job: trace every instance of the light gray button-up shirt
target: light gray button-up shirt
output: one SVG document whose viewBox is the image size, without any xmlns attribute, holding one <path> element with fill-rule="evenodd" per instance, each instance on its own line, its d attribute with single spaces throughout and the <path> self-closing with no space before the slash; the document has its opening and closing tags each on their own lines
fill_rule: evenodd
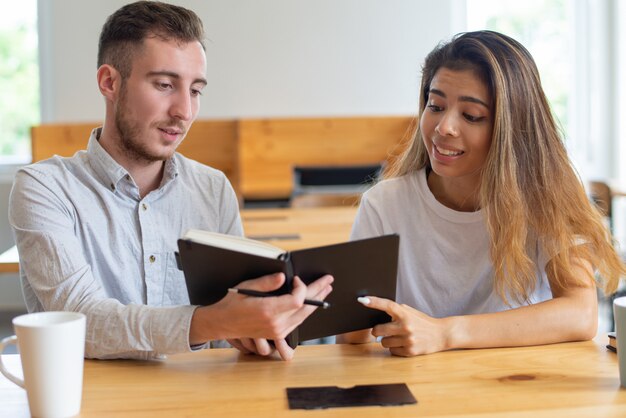
<svg viewBox="0 0 626 418">
<path fill-rule="evenodd" d="M 20 276 L 28 310 L 32 312 L 58 310 L 83 312 L 87 315 L 86 358 L 149 358 L 162 354 L 190 351 L 188 340 L 191 320 L 195 306 L 190 306 L 183 274 L 177 267 L 174 254 L 177 249 L 177 240 L 188 229 L 195 228 L 237 235 L 243 234 L 235 193 L 223 173 L 177 154 L 167 161 L 161 186 L 142 199 L 132 177 L 98 143 L 100 128 L 92 131 L 87 150 L 78 152 L 71 158 L 55 157 L 23 168 L 17 173 L 10 199 L 9 220 L 14 229 L 20 260 Z"/>
</svg>

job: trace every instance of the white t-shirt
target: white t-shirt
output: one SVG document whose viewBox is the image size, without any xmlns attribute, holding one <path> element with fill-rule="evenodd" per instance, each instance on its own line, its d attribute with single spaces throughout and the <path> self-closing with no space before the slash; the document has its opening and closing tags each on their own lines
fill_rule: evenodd
<svg viewBox="0 0 626 418">
<path fill-rule="evenodd" d="M 401 177 L 382 181 L 364 194 L 352 231 L 351 239 L 359 239 L 394 233 L 400 234 L 400 245 L 396 301 L 413 307 L 431 316 L 440 318 L 448 316 L 503 311 L 519 305 L 510 299 L 511 306 L 505 305 L 494 289 L 494 271 L 489 252 L 489 236 L 482 212 L 459 212 L 451 209 L 438 202 L 428 187 L 425 170 L 420 170 Z M 536 243 L 529 253 L 537 268 L 537 284 L 530 298 L 530 303 L 535 303 L 553 298 L 544 269 L 548 259 Z"/>
</svg>

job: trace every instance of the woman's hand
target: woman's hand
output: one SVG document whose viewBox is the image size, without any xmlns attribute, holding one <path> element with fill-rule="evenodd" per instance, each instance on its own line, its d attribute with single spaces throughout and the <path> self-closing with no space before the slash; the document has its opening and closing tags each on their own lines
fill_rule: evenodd
<svg viewBox="0 0 626 418">
<path fill-rule="evenodd" d="M 400 356 L 413 356 L 441 351 L 448 349 L 447 343 L 448 339 L 448 323 L 445 319 L 436 319 L 406 305 L 397 303 L 388 299 L 368 296 L 358 300 L 369 308 L 377 309 L 385 312 L 393 318 L 391 322 L 375 326 L 372 330 L 372 335 L 376 337 L 382 337 L 381 343 L 384 347 L 389 348 L 392 354 Z"/>
</svg>

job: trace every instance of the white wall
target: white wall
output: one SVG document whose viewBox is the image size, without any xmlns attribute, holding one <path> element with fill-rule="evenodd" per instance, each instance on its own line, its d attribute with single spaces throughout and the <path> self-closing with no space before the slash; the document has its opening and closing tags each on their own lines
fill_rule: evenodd
<svg viewBox="0 0 626 418">
<path fill-rule="evenodd" d="M 207 34 L 208 84 L 199 118 L 411 114 L 416 109 L 420 66 L 426 53 L 439 42 L 455 33 L 464 11 L 457 0 L 434 2 L 411 0 L 189 0 L 172 2 L 193 9 L 203 19 Z M 97 44 L 100 29 L 106 17 L 126 2 L 115 0 L 88 2 L 81 0 L 48 1 L 39 0 L 43 113 L 43 122 L 89 121 L 102 119 L 104 107 L 95 84 Z"/>
<path fill-rule="evenodd" d="M 179 0 L 171 2 L 193 9 L 203 20 L 207 35 L 208 81 L 199 118 L 294 116 L 341 116 L 411 114 L 417 107 L 420 66 L 426 54 L 440 41 L 463 29 L 465 18 L 464 0 L 446 0 L 435 2 L 416 0 Z M 38 0 L 42 117 L 43 122 L 101 121 L 105 107 L 97 90 L 95 77 L 98 36 L 106 17 L 128 1 Z M 0 309 L 16 309 L 22 305 L 17 277 L 0 277 Z M 0 250 L 12 245 L 4 214 L 0 220 Z M 0 188 L 0 204 L 5 212 L 9 188 Z"/>
</svg>

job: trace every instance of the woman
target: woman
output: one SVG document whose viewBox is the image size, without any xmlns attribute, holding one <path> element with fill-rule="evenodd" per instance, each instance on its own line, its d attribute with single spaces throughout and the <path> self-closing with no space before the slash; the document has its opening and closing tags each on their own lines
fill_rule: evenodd
<svg viewBox="0 0 626 418">
<path fill-rule="evenodd" d="M 461 34 L 434 49 L 426 58 L 421 85 L 419 124 L 406 150 L 385 174 L 385 179 L 364 195 L 352 232 L 353 239 L 399 232 L 401 239 L 397 302 L 374 297 L 360 298 L 367 307 L 387 311 L 393 321 L 373 328 L 371 334 L 395 355 L 410 356 L 457 348 L 517 346 L 592 339 L 597 331 L 597 299 L 594 268 L 601 274 L 601 286 L 608 292 L 615 292 L 620 276 L 626 272 L 597 210 L 591 205 L 567 155 L 543 91 L 536 66 L 529 52 L 518 42 L 494 31 L 480 31 Z M 364 342 L 372 339 L 369 331 L 340 335 L 339 342 Z"/>
</svg>

